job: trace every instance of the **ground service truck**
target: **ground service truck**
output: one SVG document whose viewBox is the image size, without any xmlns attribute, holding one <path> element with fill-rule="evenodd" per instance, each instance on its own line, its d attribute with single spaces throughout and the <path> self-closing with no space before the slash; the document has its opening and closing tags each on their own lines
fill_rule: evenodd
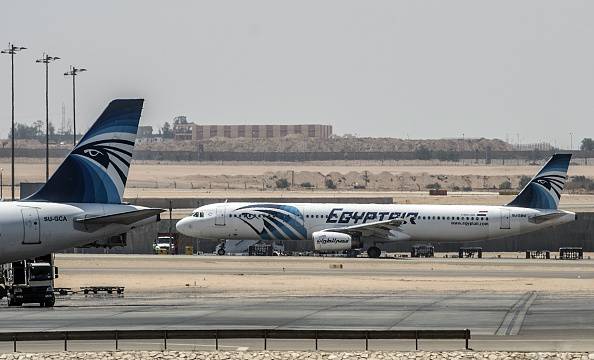
<svg viewBox="0 0 594 360">
<path fill-rule="evenodd" d="M 53 283 L 58 274 L 58 269 L 54 266 L 53 255 L 47 255 L 45 256 L 32 259 L 11 262 L 2 266 L 2 295 L 8 297 L 8 306 L 20 306 L 25 303 L 37 303 L 41 306 L 50 307 L 54 306 L 55 300 Z"/>
</svg>

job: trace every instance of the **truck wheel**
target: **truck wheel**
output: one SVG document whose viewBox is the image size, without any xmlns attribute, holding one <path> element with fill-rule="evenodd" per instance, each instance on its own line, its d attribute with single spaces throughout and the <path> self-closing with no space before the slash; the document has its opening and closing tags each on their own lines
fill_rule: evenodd
<svg viewBox="0 0 594 360">
<path fill-rule="evenodd" d="M 225 253 L 225 249 L 222 249 L 222 248 L 218 250 L 217 253 L 220 257 L 221 256 L 225 255 L 226 251 Z"/>
<path fill-rule="evenodd" d="M 55 299 L 52 299 L 48 300 L 42 303 L 41 304 L 42 307 L 53 307 L 55 303 Z"/>
<path fill-rule="evenodd" d="M 369 258 L 379 258 L 381 254 L 381 250 L 377 247 L 375 246 L 371 246 L 373 247 L 368 248 L 367 252 Z"/>
</svg>

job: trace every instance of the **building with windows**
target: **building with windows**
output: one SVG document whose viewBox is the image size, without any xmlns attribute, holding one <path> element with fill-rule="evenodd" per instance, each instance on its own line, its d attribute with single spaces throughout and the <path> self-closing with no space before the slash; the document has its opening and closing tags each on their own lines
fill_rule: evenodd
<svg viewBox="0 0 594 360">
<path fill-rule="evenodd" d="M 204 140 L 216 137 L 231 138 L 244 138 L 261 139 L 282 138 L 291 135 L 300 135 L 311 138 L 328 139 L 332 134 L 332 125 L 311 124 L 293 125 L 200 125 L 192 123 L 174 124 L 174 133 L 175 139 L 184 140 L 196 140 L 194 141 Z"/>
</svg>

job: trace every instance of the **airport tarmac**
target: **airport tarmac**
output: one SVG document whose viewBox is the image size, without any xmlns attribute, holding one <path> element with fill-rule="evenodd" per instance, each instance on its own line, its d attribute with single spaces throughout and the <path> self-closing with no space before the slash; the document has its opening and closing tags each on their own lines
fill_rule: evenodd
<svg viewBox="0 0 594 360">
<path fill-rule="evenodd" d="M 303 329 L 472 329 L 472 348 L 479 350 L 594 350 L 594 261 L 527 260 L 514 258 L 512 254 L 504 254 L 508 258 L 472 259 L 437 258 L 416 260 L 276 257 L 271 258 L 196 256 L 110 256 L 58 254 L 56 260 L 60 268 L 59 287 L 69 283 L 73 287 L 87 285 L 125 285 L 125 296 L 78 294 L 58 297 L 55 308 L 49 309 L 31 305 L 19 308 L 0 307 L 0 324 L 2 331 L 132 329 L 209 329 L 242 328 Z M 228 349 L 262 349 L 262 340 L 223 340 Z M 361 341 L 327 340 L 324 345 L 326 350 L 361 349 Z M 424 349 L 460 349 L 464 344 L 459 341 L 423 341 Z M 411 350 L 412 341 L 372 342 L 376 349 Z M 184 349 L 212 349 L 213 341 L 173 342 L 169 346 Z M 277 349 L 312 349 L 311 341 L 273 341 Z M 129 349 L 162 348 L 160 341 L 128 343 Z M 52 346 L 60 348 L 61 344 L 23 343 L 23 350 L 40 351 Z M 95 350 L 114 348 L 112 342 L 89 344 Z M 0 351 L 10 349 L 13 344 L 0 344 Z M 330 268 L 334 264 L 343 264 L 342 269 Z M 186 283 L 195 278 L 198 283 Z"/>
<path fill-rule="evenodd" d="M 383 296 L 347 296 L 279 297 L 272 294 L 266 297 L 234 297 L 208 298 L 189 296 L 133 296 L 129 297 L 93 296 L 74 296 L 59 299 L 56 308 L 48 309 L 31 306 L 20 308 L 0 307 L 0 326 L 5 331 L 128 329 L 214 329 L 235 328 L 309 329 L 471 329 L 473 338 L 472 345 L 473 349 L 540 350 L 594 350 L 594 294 L 553 294 L 528 291 L 509 294 L 461 291 L 452 291 L 445 293 L 403 292 L 397 295 Z M 263 341 L 255 340 L 224 340 L 231 348 L 260 349 Z M 444 342 L 425 341 L 425 348 L 448 349 L 462 348 L 463 344 L 460 340 Z M 375 344 L 382 348 L 411 349 L 412 341 L 393 341 Z M 342 344 L 338 341 L 327 341 L 326 346 L 339 348 L 343 346 L 361 350 L 361 340 Z M 313 343 L 304 341 L 295 343 L 276 341 L 277 347 L 310 348 Z M 194 343 L 200 347 L 213 347 L 212 341 L 205 340 Z M 103 348 L 114 347 L 110 342 L 104 342 Z M 189 341 L 178 341 L 179 345 Z M 29 342 L 20 346 L 31 346 Z M 41 343 L 35 346 L 49 346 Z"/>
</svg>

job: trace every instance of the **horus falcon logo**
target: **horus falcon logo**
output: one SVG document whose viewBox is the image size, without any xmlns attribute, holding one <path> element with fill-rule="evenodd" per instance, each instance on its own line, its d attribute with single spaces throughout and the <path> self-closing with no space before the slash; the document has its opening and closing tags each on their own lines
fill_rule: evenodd
<svg viewBox="0 0 594 360">
<path fill-rule="evenodd" d="M 124 185 L 126 182 L 126 172 L 130 165 L 130 160 L 132 156 L 131 152 L 123 149 L 120 147 L 128 147 L 132 148 L 134 145 L 134 141 L 119 139 L 110 139 L 108 140 L 101 140 L 87 143 L 82 145 L 74 150 L 73 153 L 90 159 L 98 163 L 107 170 L 110 164 L 116 171 Z M 114 161 L 114 158 L 118 160 L 120 164 Z"/>
<path fill-rule="evenodd" d="M 281 239 L 307 239 L 307 230 L 305 229 L 303 215 L 296 207 L 288 205 L 276 204 L 258 204 L 256 205 L 250 205 L 238 208 L 235 211 L 239 212 L 239 219 L 247 225 L 264 240 Z"/>
<path fill-rule="evenodd" d="M 550 191 L 553 191 L 559 200 L 561 196 L 560 194 L 564 187 L 565 182 L 567 177 L 563 175 L 544 175 L 534 179 L 532 182 L 540 185 Z"/>
</svg>

